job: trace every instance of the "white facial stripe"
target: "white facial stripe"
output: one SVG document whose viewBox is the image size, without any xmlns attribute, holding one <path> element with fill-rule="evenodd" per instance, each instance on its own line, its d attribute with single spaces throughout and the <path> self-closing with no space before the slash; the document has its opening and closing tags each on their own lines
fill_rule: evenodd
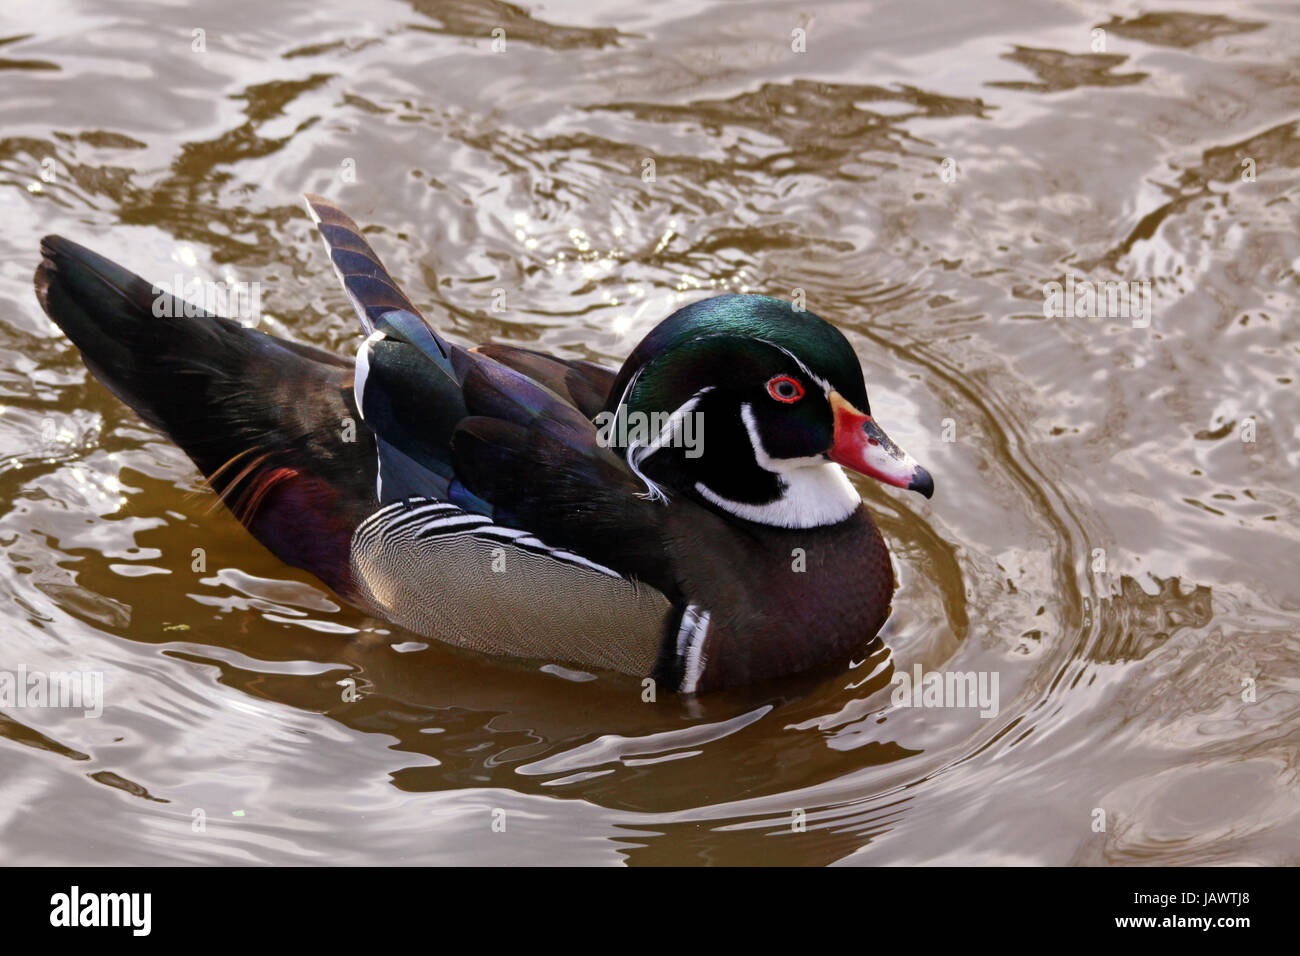
<svg viewBox="0 0 1300 956">
<path fill-rule="evenodd" d="M 625 387 L 615 408 L 617 410 L 625 405 L 629 396 L 637 383 L 646 366 L 644 365 L 635 371 Z"/>
<path fill-rule="evenodd" d="M 626 459 L 629 467 L 647 487 L 646 498 L 667 502 L 667 495 L 660 486 L 646 477 L 640 470 L 641 463 L 648 457 L 664 447 L 664 443 L 670 440 L 681 420 L 693 410 L 702 396 L 713 389 L 709 386 L 699 390 L 672 413 L 662 430 L 649 445 L 632 444 L 627 448 Z"/>
<path fill-rule="evenodd" d="M 776 501 L 759 505 L 733 501 L 724 498 L 702 484 L 695 485 L 697 492 L 717 506 L 739 517 L 759 523 L 788 528 L 811 528 L 837 523 L 849 517 L 859 506 L 861 499 L 839 466 L 827 461 L 821 455 L 794 459 L 773 459 L 763 446 L 751 404 L 742 404 L 741 415 L 751 442 L 757 464 L 763 469 L 777 475 L 782 494 Z"/>
<path fill-rule="evenodd" d="M 780 350 L 796 363 L 809 378 L 820 386 L 825 394 L 829 395 L 831 388 L 829 382 L 813 373 L 803 361 L 798 358 L 793 352 L 781 346 L 766 340 L 759 339 L 765 343 Z"/>
</svg>

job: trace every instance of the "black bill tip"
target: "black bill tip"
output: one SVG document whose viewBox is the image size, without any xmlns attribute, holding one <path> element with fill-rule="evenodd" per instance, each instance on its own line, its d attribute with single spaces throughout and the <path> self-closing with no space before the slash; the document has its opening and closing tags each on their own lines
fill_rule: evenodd
<svg viewBox="0 0 1300 956">
<path fill-rule="evenodd" d="M 927 499 L 931 498 L 934 492 L 934 482 L 932 477 L 928 471 L 922 467 L 917 466 L 909 484 L 907 489 L 919 492 Z"/>
</svg>

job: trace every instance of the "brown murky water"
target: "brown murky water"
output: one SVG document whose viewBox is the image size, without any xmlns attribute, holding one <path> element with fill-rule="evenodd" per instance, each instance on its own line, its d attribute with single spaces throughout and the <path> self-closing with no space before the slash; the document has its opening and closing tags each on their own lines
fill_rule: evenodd
<svg viewBox="0 0 1300 956">
<path fill-rule="evenodd" d="M 523 7 L 502 2 L 156 3 L 8 0 L 0 14 L 0 548 L 0 670 L 101 672 L 104 712 L 0 707 L 0 861 L 11 863 L 1300 863 L 1300 594 L 1297 298 L 1300 290 L 1300 9 L 1287 3 L 752 3 L 616 0 Z M 204 491 L 191 465 L 90 378 L 30 291 L 40 235 L 61 232 L 160 282 L 180 272 L 261 283 L 264 329 L 345 352 L 355 350 L 358 329 L 298 202 L 303 189 L 329 194 L 365 224 L 392 271 L 457 341 L 510 340 L 616 364 L 675 305 L 724 289 L 794 295 L 847 331 L 864 362 L 876 415 L 937 478 L 934 501 L 862 484 L 895 553 L 901 588 L 882 646 L 853 669 L 699 700 L 642 703 L 638 682 L 487 660 L 421 643 L 351 609 L 259 548 Z M 999 709 L 894 707 L 890 675 L 915 668 L 998 675 Z M 1129 318 L 1043 317 L 1046 282 L 1150 282 L 1149 326 Z M 338 682 L 351 677 L 365 697 L 345 704 Z"/>
</svg>

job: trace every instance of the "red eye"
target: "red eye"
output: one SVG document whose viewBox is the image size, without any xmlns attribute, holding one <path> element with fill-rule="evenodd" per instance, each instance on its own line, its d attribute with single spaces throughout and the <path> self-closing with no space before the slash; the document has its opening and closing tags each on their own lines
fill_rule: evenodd
<svg viewBox="0 0 1300 956">
<path fill-rule="evenodd" d="M 797 380 L 787 375 L 779 375 L 768 381 L 767 388 L 769 395 L 777 401 L 788 404 L 793 403 L 801 399 L 805 393 L 803 385 Z"/>
</svg>

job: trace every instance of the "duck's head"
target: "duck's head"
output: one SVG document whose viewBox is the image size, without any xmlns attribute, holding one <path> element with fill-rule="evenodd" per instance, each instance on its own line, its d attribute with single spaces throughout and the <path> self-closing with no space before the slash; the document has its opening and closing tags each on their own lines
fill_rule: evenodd
<svg viewBox="0 0 1300 956">
<path fill-rule="evenodd" d="M 837 523 L 855 512 L 860 500 L 839 466 L 931 497 L 933 478 L 886 435 L 871 416 L 861 365 L 847 339 L 831 323 L 781 300 L 758 295 L 726 295 L 698 302 L 677 311 L 648 334 L 623 365 L 602 415 L 596 419 L 604 440 L 621 453 L 646 484 L 649 495 L 690 494 L 736 517 L 778 527 L 807 528 Z"/>
</svg>

